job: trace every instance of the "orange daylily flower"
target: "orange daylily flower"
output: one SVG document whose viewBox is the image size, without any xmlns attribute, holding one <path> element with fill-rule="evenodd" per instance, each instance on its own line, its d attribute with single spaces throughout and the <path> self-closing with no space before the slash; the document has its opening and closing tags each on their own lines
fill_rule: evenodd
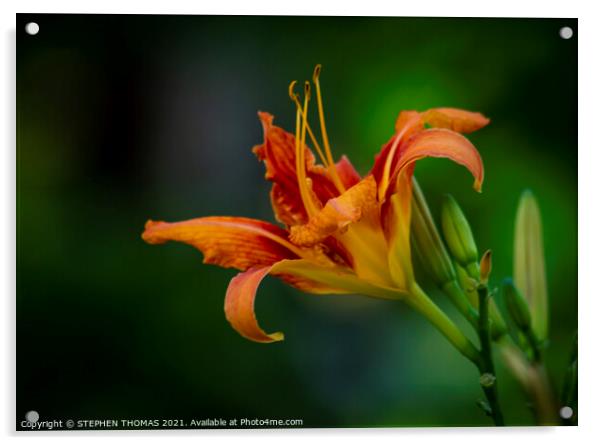
<svg viewBox="0 0 602 445">
<path fill-rule="evenodd" d="M 474 131 L 488 124 L 489 120 L 480 114 L 452 108 L 434 108 L 424 112 L 402 111 L 397 118 L 394 136 L 382 147 L 369 174 L 362 178 L 345 156 L 334 163 L 326 130 L 319 79 L 319 64 L 313 77 L 316 93 L 322 140 L 321 146 L 306 119 L 311 85 L 306 81 L 303 104 L 294 92 L 294 81 L 289 92 L 297 108 L 296 133 L 292 134 L 273 124 L 273 116 L 264 112 L 258 112 L 264 133 L 263 143 L 253 148 L 255 155 L 265 163 L 267 180 L 273 182 L 270 195 L 275 217 L 283 226 L 244 217 L 203 217 L 175 223 L 148 220 L 142 237 L 147 243 L 154 244 L 177 241 L 192 245 L 204 254 L 204 262 L 241 270 L 231 281 L 226 292 L 225 313 L 233 328 L 246 338 L 259 342 L 272 342 L 284 339 L 282 332 L 267 334 L 259 326 L 254 313 L 254 301 L 259 284 L 266 275 L 272 275 L 305 292 L 317 294 L 363 294 L 371 297 L 412 301 L 415 289 L 410 247 L 410 216 L 414 163 L 425 157 L 445 157 L 465 166 L 474 177 L 474 189 L 480 190 L 484 173 L 481 157 L 472 143 L 461 134 Z M 320 159 L 319 164 L 306 143 L 307 135 Z"/>
</svg>

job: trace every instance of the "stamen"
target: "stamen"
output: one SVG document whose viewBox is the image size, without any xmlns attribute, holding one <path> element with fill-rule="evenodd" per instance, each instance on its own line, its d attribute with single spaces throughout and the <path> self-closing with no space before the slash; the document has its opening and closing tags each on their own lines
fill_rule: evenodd
<svg viewBox="0 0 602 445">
<path fill-rule="evenodd" d="M 321 149 L 313 132 L 307 123 L 307 131 L 309 135 L 313 145 L 317 152 L 323 165 L 327 167 L 329 165 L 324 154 Z M 302 107 L 300 103 L 298 94 L 294 93 L 294 88 L 297 82 L 293 80 L 289 86 L 289 95 L 291 99 L 296 105 L 296 109 L 302 112 Z"/>
<path fill-rule="evenodd" d="M 303 110 L 297 107 L 296 120 L 295 147 L 296 169 L 299 190 L 306 212 L 310 218 L 319 212 L 308 188 L 308 184 L 306 176 L 305 149 L 305 139 L 307 119 L 307 111 L 309 99 L 309 83 L 305 82 L 305 94 Z M 303 121 L 303 126 L 301 130 L 301 117 Z"/>
<path fill-rule="evenodd" d="M 322 137 L 322 139 L 328 162 L 327 166 L 330 172 L 336 186 L 339 192 L 343 193 L 345 189 L 336 169 L 331 150 L 326 129 L 323 107 L 319 80 L 319 76 L 321 71 L 321 65 L 317 64 L 314 70 L 313 77 L 313 81 L 316 87 L 316 94 Z"/>
<path fill-rule="evenodd" d="M 295 80 L 293 80 L 289 85 L 288 92 L 289 90 L 289 96 L 294 102 L 298 103 L 298 97 L 297 93 L 294 92 L 294 89 L 296 85 L 297 81 Z"/>
<path fill-rule="evenodd" d="M 389 185 L 389 180 L 391 171 L 392 161 L 395 154 L 400 144 L 401 139 L 406 131 L 401 130 L 398 134 L 392 145 L 391 149 L 389 151 L 383 170 L 381 182 L 379 186 L 378 193 L 378 199 L 382 202 L 384 198 Z"/>
</svg>

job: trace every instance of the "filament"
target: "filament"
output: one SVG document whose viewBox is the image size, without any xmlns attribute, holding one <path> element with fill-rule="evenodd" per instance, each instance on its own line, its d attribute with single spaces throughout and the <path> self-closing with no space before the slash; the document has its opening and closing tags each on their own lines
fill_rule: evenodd
<svg viewBox="0 0 602 445">
<path fill-rule="evenodd" d="M 311 128 L 307 122 L 307 131 L 313 145 L 316 150 L 321 161 L 324 166 L 328 166 L 329 164 Z M 298 94 L 294 93 L 294 88 L 297 81 L 292 81 L 289 87 L 289 95 L 291 99 L 296 105 L 296 109 L 302 112 L 302 106 L 299 100 Z"/>
<path fill-rule="evenodd" d="M 305 141 L 307 118 L 307 111 L 309 99 L 309 83 L 305 83 L 305 93 L 303 110 L 297 107 L 296 120 L 295 147 L 296 170 L 299 189 L 303 204 L 308 215 L 310 217 L 318 213 L 318 210 L 309 191 L 306 175 L 305 150 Z M 292 83 L 288 93 L 291 93 L 294 86 Z M 301 130 L 301 119 L 303 122 L 303 127 Z"/>
<path fill-rule="evenodd" d="M 321 65 L 319 64 L 314 68 L 313 79 L 316 89 L 316 93 L 318 110 L 323 143 L 328 163 L 327 165 L 335 184 L 337 188 L 342 194 L 345 190 L 345 187 L 344 187 L 336 169 L 331 151 L 326 128 L 319 79 L 319 75 L 321 71 Z"/>
<path fill-rule="evenodd" d="M 405 132 L 405 128 L 399 132 L 392 145 L 391 149 L 389 150 L 383 170 L 381 182 L 379 186 L 378 193 L 379 201 L 383 201 L 388 187 L 389 186 L 392 161 L 396 151 Z"/>
</svg>

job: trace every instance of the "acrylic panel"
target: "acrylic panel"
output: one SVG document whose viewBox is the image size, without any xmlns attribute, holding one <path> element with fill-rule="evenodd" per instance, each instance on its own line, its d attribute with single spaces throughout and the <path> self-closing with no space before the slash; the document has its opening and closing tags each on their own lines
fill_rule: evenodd
<svg viewBox="0 0 602 445">
<path fill-rule="evenodd" d="M 577 424 L 577 19 L 74 15 L 18 14 L 17 23 L 17 430 L 496 426 Z"/>
</svg>

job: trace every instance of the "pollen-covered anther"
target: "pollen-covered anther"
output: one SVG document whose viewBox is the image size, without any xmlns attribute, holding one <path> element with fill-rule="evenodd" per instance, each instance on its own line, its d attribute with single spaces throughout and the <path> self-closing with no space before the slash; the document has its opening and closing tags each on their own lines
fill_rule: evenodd
<svg viewBox="0 0 602 445">
<path fill-rule="evenodd" d="M 327 159 L 323 153 L 321 148 L 317 141 L 317 140 L 307 121 L 305 125 L 308 134 L 314 147 L 317 152 L 320 159 L 325 166 L 329 165 Z M 289 91 L 288 89 L 289 96 L 294 103 L 298 112 L 303 113 L 303 107 L 300 102 L 299 94 L 295 93 L 294 90 L 298 81 L 294 80 L 289 84 Z"/>
<path fill-rule="evenodd" d="M 298 103 L 298 95 L 294 90 L 297 83 L 296 79 L 295 81 L 294 79 L 289 85 L 288 91 L 290 99 L 293 100 L 297 105 Z"/>
<path fill-rule="evenodd" d="M 321 70 L 321 64 L 317 64 L 314 69 L 313 76 L 312 78 L 314 82 L 316 82 L 318 81 Z"/>
</svg>

